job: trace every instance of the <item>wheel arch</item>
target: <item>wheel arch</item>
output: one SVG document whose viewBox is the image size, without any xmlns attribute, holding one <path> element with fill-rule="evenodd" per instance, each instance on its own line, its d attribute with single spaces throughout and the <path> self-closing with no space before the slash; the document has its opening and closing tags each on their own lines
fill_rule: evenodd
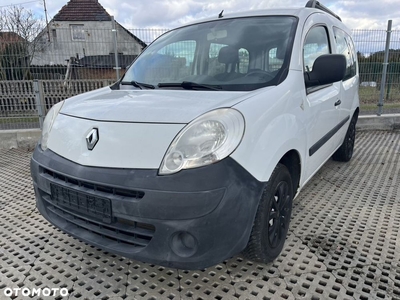
<svg viewBox="0 0 400 300">
<path fill-rule="evenodd" d="M 292 179 L 293 195 L 294 197 L 299 189 L 301 173 L 302 168 L 301 167 L 301 161 L 300 154 L 295 150 L 290 150 L 280 159 L 279 163 L 285 165 L 287 169 L 288 169 Z"/>
<path fill-rule="evenodd" d="M 354 112 L 353 115 L 353 117 L 357 117 L 358 119 L 359 113 L 359 107 L 357 107 Z"/>
</svg>

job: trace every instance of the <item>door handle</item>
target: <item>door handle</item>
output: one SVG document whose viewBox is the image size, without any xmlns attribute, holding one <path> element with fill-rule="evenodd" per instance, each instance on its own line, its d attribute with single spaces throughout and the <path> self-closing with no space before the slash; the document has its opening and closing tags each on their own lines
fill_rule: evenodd
<svg viewBox="0 0 400 300">
<path fill-rule="evenodd" d="M 335 102 L 334 106 L 337 106 L 341 104 L 341 100 L 339 99 Z"/>
</svg>

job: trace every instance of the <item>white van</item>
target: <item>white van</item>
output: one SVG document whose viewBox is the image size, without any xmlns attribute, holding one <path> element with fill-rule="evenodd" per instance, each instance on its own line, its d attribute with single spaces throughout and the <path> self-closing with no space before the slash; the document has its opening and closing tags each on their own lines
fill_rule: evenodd
<svg viewBox="0 0 400 300">
<path fill-rule="evenodd" d="M 187 269 L 198 269 L 210 266 L 241 252 L 254 261 L 267 262 L 274 260 L 282 250 L 289 226 L 293 198 L 331 156 L 336 160 L 348 161 L 352 158 L 359 107 L 358 91 L 359 81 L 356 53 L 350 31 L 335 14 L 316 1 L 309 1 L 304 8 L 255 11 L 233 14 L 220 13 L 211 18 L 172 30 L 158 38 L 135 60 L 121 80 L 111 86 L 70 98 L 55 105 L 49 112 L 43 125 L 42 138 L 35 150 L 31 162 L 31 168 L 38 208 L 43 216 L 55 226 L 78 239 L 126 257 L 166 266 Z"/>
</svg>

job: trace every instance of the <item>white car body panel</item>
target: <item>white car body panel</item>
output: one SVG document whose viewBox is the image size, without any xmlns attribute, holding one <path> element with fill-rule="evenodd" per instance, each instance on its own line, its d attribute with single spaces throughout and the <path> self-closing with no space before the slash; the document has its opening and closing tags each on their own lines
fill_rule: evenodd
<svg viewBox="0 0 400 300">
<path fill-rule="evenodd" d="M 285 153 L 291 149 L 306 149 L 306 125 L 302 116 L 302 100 L 301 87 L 296 83 L 299 76 L 304 76 L 299 71 L 297 76 L 289 75 L 285 82 L 279 86 L 269 89 L 267 97 L 265 93 L 259 93 L 252 98 L 240 103 L 234 107 L 242 112 L 246 120 L 252 120 L 246 123 L 246 132 L 240 145 L 231 156 L 233 158 L 260 181 L 267 181 L 276 165 Z M 301 157 L 305 157 L 305 152 L 299 153 Z M 287 113 L 282 114 L 283 110 Z"/>
<path fill-rule="evenodd" d="M 136 123 L 104 122 L 77 118 L 59 114 L 53 126 L 48 143 L 49 149 L 63 157 L 84 166 L 123 168 L 154 169 L 158 169 L 165 153 L 175 135 L 185 126 L 181 124 L 152 124 Z M 86 142 L 86 137 L 93 128 L 98 128 L 99 132 L 99 140 L 96 146 L 93 150 L 88 150 Z"/>
<path fill-rule="evenodd" d="M 213 109 L 221 107 L 229 107 L 242 100 L 243 96 L 247 97 L 247 93 L 241 92 L 220 92 L 217 94 L 213 91 L 197 91 L 167 90 L 163 89 L 157 90 L 139 90 L 135 88 L 131 88 L 128 90 L 111 90 L 108 86 L 99 92 L 93 94 L 87 93 L 77 96 L 66 101 L 61 111 L 64 114 L 86 119 L 102 121 L 128 122 L 149 123 L 178 123 L 185 124 L 202 114 Z"/>
<path fill-rule="evenodd" d="M 68 99 L 64 104 L 54 124 L 49 137 L 49 149 L 63 157 L 82 165 L 88 166 L 122 168 L 158 169 L 165 154 L 171 142 L 183 127 L 193 119 L 213 109 L 224 107 L 228 107 L 249 97 L 249 93 L 239 92 L 218 92 L 219 100 L 214 99 L 215 93 L 208 91 L 198 91 L 194 92 L 166 90 L 155 91 L 130 89 L 130 90 L 114 91 L 107 87 L 94 92 L 87 93 Z M 88 150 L 86 143 L 86 137 L 92 128 L 98 128 L 100 137 L 99 142 L 93 150 Z"/>
<path fill-rule="evenodd" d="M 347 116 L 351 116 L 358 106 L 358 93 L 345 101 L 346 109 L 340 112 L 342 106 L 334 106 L 334 103 L 342 97 L 344 88 L 346 93 L 351 90 L 357 93 L 355 86 L 358 82 L 358 75 L 344 82 L 338 82 L 309 94 L 306 93 L 303 78 L 303 42 L 310 28 L 316 25 L 326 23 L 327 17 L 324 13 L 317 12 L 312 14 L 303 25 L 299 24 L 296 35 L 303 36 L 296 39 L 293 48 L 289 74 L 283 83 L 265 93 L 234 106 L 244 114 L 246 120 L 252 120 L 251 124 L 246 123 L 247 128 L 245 136 L 239 147 L 231 156 L 260 181 L 268 181 L 275 167 L 282 157 L 290 150 L 294 150 L 299 153 L 301 160 L 301 172 L 299 190 L 305 185 L 318 170 L 331 156 L 342 143 L 350 120 L 327 142 L 313 155 L 309 156 L 309 148 L 313 145 Z M 338 23 L 343 27 L 339 21 L 332 17 L 330 25 Z M 282 112 L 287 112 L 283 116 Z"/>
</svg>

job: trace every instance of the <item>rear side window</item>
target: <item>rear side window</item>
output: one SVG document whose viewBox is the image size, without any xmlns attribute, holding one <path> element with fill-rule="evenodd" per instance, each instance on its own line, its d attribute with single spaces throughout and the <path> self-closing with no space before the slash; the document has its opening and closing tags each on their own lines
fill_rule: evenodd
<svg viewBox="0 0 400 300">
<path fill-rule="evenodd" d="M 271 71 L 275 71 L 280 70 L 283 64 L 283 55 L 279 56 L 279 51 L 277 47 L 270 49 L 268 55 L 269 56 L 268 63 L 268 67 L 267 69 Z"/>
<path fill-rule="evenodd" d="M 326 28 L 322 26 L 318 26 L 312 28 L 309 32 L 306 38 L 303 49 L 304 71 L 308 72 L 312 71 L 313 64 L 317 57 L 326 54 L 330 54 L 330 49 L 328 36 Z"/>
<path fill-rule="evenodd" d="M 346 80 L 355 76 L 356 74 L 356 55 L 354 45 L 350 36 L 342 30 L 338 28 L 334 28 L 335 40 L 338 55 L 339 54 L 343 54 L 346 58 L 347 65 L 344 80 Z"/>
</svg>

